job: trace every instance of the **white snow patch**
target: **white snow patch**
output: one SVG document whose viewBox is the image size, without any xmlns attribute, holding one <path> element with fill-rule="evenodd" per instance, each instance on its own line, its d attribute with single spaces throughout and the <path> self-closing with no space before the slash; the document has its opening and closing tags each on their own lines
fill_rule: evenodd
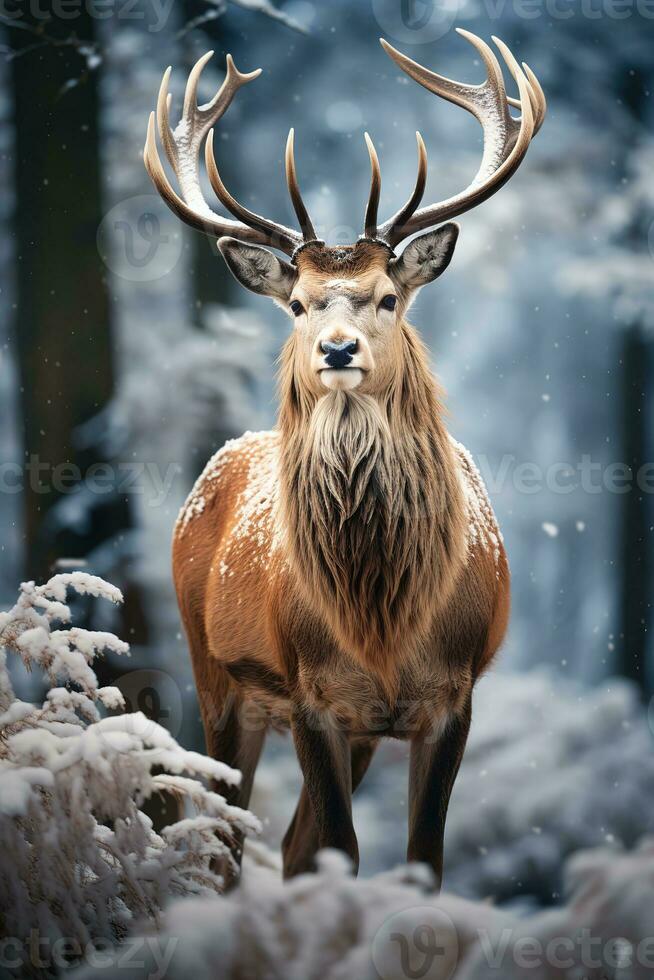
<svg viewBox="0 0 654 980">
<path fill-rule="evenodd" d="M 503 538 L 493 511 L 484 482 L 471 454 L 462 444 L 449 437 L 461 464 L 461 478 L 468 509 L 468 541 L 470 557 L 474 556 L 474 548 L 479 546 L 493 554 L 496 570 L 499 566 L 500 548 Z"/>
</svg>

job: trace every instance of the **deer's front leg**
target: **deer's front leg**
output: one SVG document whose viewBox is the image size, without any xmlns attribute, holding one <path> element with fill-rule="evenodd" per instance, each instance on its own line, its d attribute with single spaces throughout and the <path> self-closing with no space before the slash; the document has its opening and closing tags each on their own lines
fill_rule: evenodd
<svg viewBox="0 0 654 980">
<path fill-rule="evenodd" d="M 357 871 L 359 861 L 358 846 L 352 820 L 351 806 L 352 784 L 350 744 L 347 735 L 331 718 L 302 707 L 295 712 L 292 725 L 294 742 L 317 829 L 318 848 L 335 848 L 344 852 L 349 856 Z M 305 869 L 294 869 L 294 874 L 301 870 L 312 870 L 313 861 L 311 856 Z"/>
<path fill-rule="evenodd" d="M 441 885 L 443 870 L 443 844 L 446 816 L 451 793 L 464 751 L 470 727 L 471 705 L 469 697 L 465 704 L 449 723 L 441 735 L 435 738 L 433 733 L 422 733 L 414 738 L 411 745 L 409 788 L 409 838 L 407 854 L 407 861 L 428 863 L 434 871 L 438 889 Z"/>
</svg>

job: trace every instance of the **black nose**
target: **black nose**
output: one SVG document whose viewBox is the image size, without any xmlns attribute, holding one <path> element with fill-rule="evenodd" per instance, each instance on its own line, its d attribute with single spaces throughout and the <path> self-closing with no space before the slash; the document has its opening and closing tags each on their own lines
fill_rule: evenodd
<svg viewBox="0 0 654 980">
<path fill-rule="evenodd" d="M 320 346 L 321 351 L 325 356 L 325 361 L 330 368 L 338 369 L 343 368 L 348 366 L 357 350 L 358 344 L 357 339 L 353 340 L 346 340 L 339 343 L 335 343 L 327 341 L 321 341 Z"/>
</svg>

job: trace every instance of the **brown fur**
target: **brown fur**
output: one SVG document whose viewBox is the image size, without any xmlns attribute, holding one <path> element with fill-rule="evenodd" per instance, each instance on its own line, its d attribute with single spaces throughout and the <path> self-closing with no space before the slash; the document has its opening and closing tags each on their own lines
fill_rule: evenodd
<svg viewBox="0 0 654 980">
<path fill-rule="evenodd" d="M 207 466 L 179 519 L 174 541 L 174 573 L 182 617 L 188 634 L 209 750 L 246 770 L 245 789 L 231 799 L 246 806 L 263 730 L 269 726 L 292 727 L 316 823 L 300 831 L 299 821 L 308 819 L 306 798 L 286 838 L 285 863 L 287 874 L 306 869 L 317 846 L 340 846 L 357 861 L 349 804 L 350 745 L 388 735 L 412 740 L 410 856 L 429 861 L 440 876 L 444 814 L 465 742 L 473 682 L 490 663 L 504 635 L 508 613 L 509 579 L 504 549 L 480 479 L 468 455 L 450 439 L 445 428 L 438 390 L 418 335 L 401 316 L 389 340 L 393 354 L 379 370 L 376 390 L 317 392 L 307 381 L 302 339 L 294 332 L 283 349 L 280 377 L 280 410 L 276 432 L 246 436 L 222 450 Z M 335 276 L 365 293 L 387 274 L 389 251 L 364 242 L 352 249 L 307 248 L 298 255 L 298 288 L 316 298 Z M 438 798 L 435 843 L 429 833 L 429 809 Z M 235 729 L 234 714 L 247 709 L 253 715 Z M 315 721 L 329 719 L 328 734 L 317 733 Z M 436 787 L 436 771 L 441 764 L 448 769 Z"/>
<path fill-rule="evenodd" d="M 282 438 L 280 482 L 283 521 L 288 530 L 288 547 L 308 604 L 315 604 L 342 646 L 379 679 L 389 695 L 396 689 L 398 667 L 427 636 L 434 616 L 447 604 L 465 559 L 466 538 L 463 493 L 457 477 L 453 450 L 442 423 L 435 384 L 426 368 L 424 352 L 413 331 L 404 323 L 405 362 L 389 388 L 385 404 L 380 405 L 370 396 L 334 391 L 312 406 L 300 401 L 296 408 L 289 392 L 294 383 L 292 370 L 284 372 L 279 425 Z M 293 336 L 284 357 L 286 364 L 293 364 Z"/>
</svg>

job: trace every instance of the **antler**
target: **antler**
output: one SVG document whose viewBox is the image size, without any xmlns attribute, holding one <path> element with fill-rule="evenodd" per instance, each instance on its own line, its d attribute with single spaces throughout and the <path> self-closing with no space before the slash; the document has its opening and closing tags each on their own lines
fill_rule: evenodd
<svg viewBox="0 0 654 980">
<path fill-rule="evenodd" d="M 197 105 L 197 89 L 202 70 L 214 52 L 207 53 L 196 63 L 188 77 L 181 120 L 173 132 L 169 122 L 171 98 L 168 91 L 171 68 L 166 69 L 160 87 L 156 112 L 150 115 L 144 154 L 145 167 L 166 204 L 186 223 L 212 236 L 232 235 L 247 242 L 269 245 L 292 255 L 304 243 L 317 240 L 315 230 L 303 201 L 296 176 L 293 129 L 289 134 L 285 156 L 288 187 L 302 233 L 263 217 L 240 204 L 226 188 L 219 173 L 213 150 L 213 127 L 227 111 L 238 89 L 261 75 L 261 69 L 246 74 L 239 72 L 228 54 L 225 82 L 208 105 Z M 524 62 L 521 68 L 505 44 L 497 38 L 493 39 L 518 86 L 518 100 L 507 96 L 500 64 L 490 47 L 476 35 L 458 28 L 458 33 L 476 48 L 486 66 L 487 78 L 481 85 L 465 84 L 440 76 L 406 57 L 382 39 L 383 48 L 405 73 L 433 93 L 466 109 L 478 119 L 484 131 L 484 149 L 478 173 L 465 190 L 451 198 L 416 211 L 426 189 L 427 157 L 423 140 L 418 132 L 418 173 L 414 190 L 403 207 L 379 227 L 377 223 L 382 174 L 371 137 L 365 134 L 373 173 L 365 221 L 365 237 L 384 241 L 392 248 L 410 235 L 463 213 L 493 195 L 516 171 L 545 116 L 546 100 L 537 78 Z M 210 182 L 219 200 L 238 220 L 222 217 L 211 209 L 201 191 L 198 156 L 206 136 L 205 159 Z M 180 185 L 181 196 L 173 189 L 159 157 L 155 135 L 155 115 L 157 128 L 167 157 Z M 511 117 L 509 106 L 520 108 L 520 119 Z"/>
<path fill-rule="evenodd" d="M 406 237 L 468 211 L 495 193 L 516 171 L 527 151 L 531 140 L 542 124 L 546 110 L 545 96 L 535 75 L 525 63 L 521 68 L 506 45 L 498 37 L 493 39 L 518 86 L 519 99 L 507 97 L 501 67 L 491 48 L 481 39 L 468 31 L 457 29 L 458 33 L 474 46 L 483 60 L 488 76 L 481 85 L 468 85 L 441 76 L 420 65 L 398 51 L 382 39 L 381 44 L 386 52 L 403 71 L 430 91 L 462 107 L 474 115 L 482 125 L 484 136 L 484 148 L 481 164 L 475 177 L 465 190 L 448 199 L 416 211 L 424 190 L 427 166 L 424 144 L 418 132 L 419 171 L 415 189 L 405 205 L 378 228 L 373 227 L 372 217 L 376 225 L 376 205 L 373 198 L 379 199 L 379 177 L 374 179 L 366 219 L 366 237 L 376 237 L 394 247 Z M 510 114 L 509 105 L 521 110 L 520 119 L 514 119 Z M 376 154 L 372 168 L 375 174 Z"/>
<path fill-rule="evenodd" d="M 237 202 L 224 185 L 218 171 L 213 150 L 213 127 L 226 112 L 238 90 L 261 74 L 261 69 L 248 73 L 239 73 L 231 56 L 227 54 L 227 73 L 221 88 L 207 105 L 197 105 L 197 90 L 201 72 L 214 52 L 209 52 L 198 60 L 190 73 L 186 87 L 182 116 L 176 130 L 172 130 L 169 121 L 171 99 L 168 89 L 171 67 L 164 73 L 158 96 L 156 115 L 157 128 L 168 160 L 177 178 L 181 193 L 181 198 L 169 181 L 159 156 L 155 135 L 155 112 L 150 115 L 144 153 L 145 166 L 159 193 L 172 211 L 189 225 L 211 236 L 231 235 L 244 241 L 273 246 L 291 255 L 305 241 L 316 238 L 296 181 L 291 138 L 287 158 L 287 174 L 295 208 L 301 221 L 303 234 L 256 214 Z M 207 203 L 201 189 L 198 158 L 201 145 L 206 136 L 205 158 L 210 181 L 217 196 L 238 221 L 217 215 Z"/>
</svg>

